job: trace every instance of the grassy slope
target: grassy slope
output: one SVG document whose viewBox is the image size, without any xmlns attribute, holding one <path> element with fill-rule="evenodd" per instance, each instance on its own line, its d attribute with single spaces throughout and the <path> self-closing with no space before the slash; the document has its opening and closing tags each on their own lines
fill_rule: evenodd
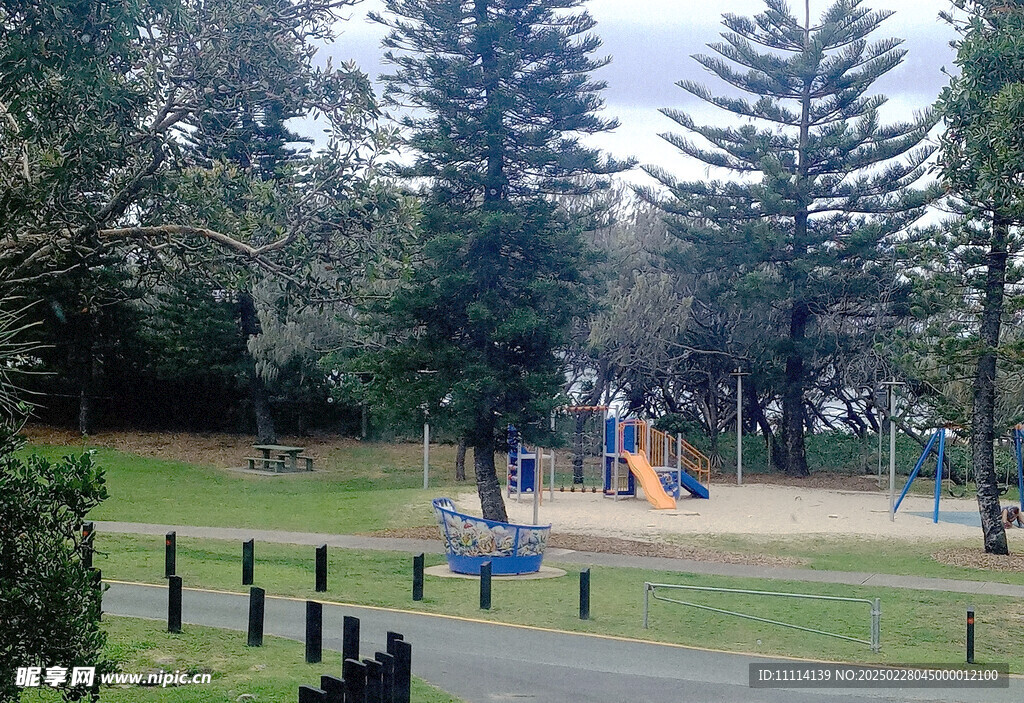
<svg viewBox="0 0 1024 703">
<path fill-rule="evenodd" d="M 102 689 L 101 700 L 107 703 L 222 703 L 234 701 L 244 694 L 254 694 L 256 701 L 295 701 L 299 684 L 318 685 L 322 674 L 340 675 L 340 655 L 325 652 L 324 662 L 314 665 L 304 663 L 304 646 L 299 642 L 267 636 L 261 649 L 246 647 L 244 633 L 188 625 L 180 635 L 167 634 L 162 622 L 129 618 L 105 617 L 104 626 L 108 634 L 107 656 L 119 663 L 119 670 L 128 673 L 147 673 L 154 670 L 212 671 L 212 684 L 162 688 L 138 686 Z M 418 679 L 413 679 L 412 700 L 417 703 L 458 703 L 458 700 Z M 59 700 L 53 693 L 31 690 L 22 695 L 22 703 Z"/>
<path fill-rule="evenodd" d="M 417 610 L 576 631 L 634 637 L 736 651 L 865 662 L 957 662 L 963 658 L 963 614 L 969 603 L 978 607 L 978 662 L 1009 662 L 1014 672 L 1024 672 L 1024 652 L 1001 635 L 1024 619 L 1024 606 L 1013 599 L 906 590 L 705 577 L 633 569 L 593 568 L 592 621 L 579 622 L 576 609 L 578 567 L 567 566 L 568 578 L 532 581 L 495 581 L 493 611 L 477 610 L 477 581 L 427 577 L 423 603 L 411 601 L 411 556 L 401 554 L 331 550 L 329 592 L 314 594 L 312 572 L 313 548 L 262 544 L 257 545 L 256 582 L 270 594 Z M 882 599 L 882 653 L 874 656 L 866 646 L 658 602 L 652 604 L 652 629 L 642 629 L 643 581 L 757 589 Z M 810 601 L 690 593 L 680 598 L 784 621 L 809 623 L 860 638 L 868 638 L 868 616 L 865 604 L 826 604 Z M 240 545 L 231 541 L 179 539 L 178 570 L 187 586 L 240 591 Z M 103 553 L 96 559 L 106 578 L 160 583 L 163 565 L 162 539 L 149 537 L 102 535 L 97 546 Z M 427 555 L 427 565 L 441 563 L 442 557 Z"/>
</svg>

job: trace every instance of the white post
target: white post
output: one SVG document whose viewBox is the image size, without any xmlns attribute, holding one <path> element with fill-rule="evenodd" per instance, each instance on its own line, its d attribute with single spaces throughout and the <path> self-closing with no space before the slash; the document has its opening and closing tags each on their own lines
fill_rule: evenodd
<svg viewBox="0 0 1024 703">
<path fill-rule="evenodd" d="M 737 377 L 737 408 L 736 412 L 737 424 L 737 485 L 742 485 L 743 471 L 742 457 L 743 451 L 742 443 L 743 435 L 742 390 L 742 377 L 748 374 L 738 368 L 731 374 Z"/>
<path fill-rule="evenodd" d="M 644 436 L 647 459 L 650 464 L 652 457 L 651 434 L 650 429 L 652 425 L 652 421 L 647 421 L 644 425 Z"/>
<path fill-rule="evenodd" d="M 423 490 L 429 490 L 429 445 L 430 431 L 428 422 L 424 422 L 423 433 Z"/>
<path fill-rule="evenodd" d="M 538 446 L 536 449 L 536 458 L 534 464 L 533 487 L 533 525 L 539 524 L 539 503 L 543 473 L 542 472 L 542 464 L 544 456 L 543 448 Z"/>
<path fill-rule="evenodd" d="M 669 448 L 669 438 L 666 432 L 663 439 L 663 450 L 662 465 L 668 468 Z"/>
<path fill-rule="evenodd" d="M 555 472 L 555 467 L 556 463 L 555 458 L 555 453 L 553 449 L 552 449 L 550 457 L 551 458 L 550 471 L 550 489 L 549 493 L 550 495 L 549 499 L 553 502 L 554 498 Z"/>
<path fill-rule="evenodd" d="M 895 507 L 896 503 L 895 492 L 895 467 L 896 459 L 895 455 L 896 441 L 896 427 L 895 423 L 896 405 L 896 386 L 905 385 L 894 379 L 880 384 L 887 388 L 888 396 L 890 431 L 890 475 L 889 479 L 890 507 L 890 520 L 895 521 Z"/>
</svg>

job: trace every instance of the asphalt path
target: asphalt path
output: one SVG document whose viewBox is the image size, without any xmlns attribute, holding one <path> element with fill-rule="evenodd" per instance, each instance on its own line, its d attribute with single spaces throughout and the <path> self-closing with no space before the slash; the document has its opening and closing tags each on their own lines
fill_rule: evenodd
<svg viewBox="0 0 1024 703">
<path fill-rule="evenodd" d="M 778 660 L 613 638 L 560 632 L 391 610 L 324 603 L 324 650 L 341 651 L 342 616 L 349 615 L 361 618 L 361 657 L 385 650 L 386 631 L 400 631 L 412 645 L 414 674 L 470 703 L 522 701 L 545 703 L 878 703 L 882 701 L 940 701 L 944 703 L 999 703 L 1022 700 L 1024 681 L 1015 678 L 1008 689 L 753 689 L 749 687 L 749 664 L 782 661 Z M 183 591 L 183 622 L 235 630 L 247 629 L 248 599 L 247 595 L 187 589 Z M 166 617 L 167 587 L 113 583 L 104 598 L 104 613 L 153 619 Z M 304 641 L 305 605 L 298 599 L 266 597 L 265 634 Z M 311 671 L 311 680 L 296 683 L 316 684 L 322 668 Z M 333 658 L 340 676 L 340 657 L 324 654 L 328 667 Z"/>
</svg>

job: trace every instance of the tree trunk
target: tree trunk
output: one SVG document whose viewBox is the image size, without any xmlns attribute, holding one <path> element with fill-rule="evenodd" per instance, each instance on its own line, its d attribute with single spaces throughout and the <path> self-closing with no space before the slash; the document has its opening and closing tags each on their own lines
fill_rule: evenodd
<svg viewBox="0 0 1024 703">
<path fill-rule="evenodd" d="M 749 376 L 743 385 L 744 393 L 746 397 L 746 405 L 752 418 L 761 430 L 769 453 L 770 463 L 780 470 L 785 470 L 782 461 L 782 452 L 776 437 L 759 402 L 755 383 L 753 376 Z"/>
<path fill-rule="evenodd" d="M 1009 221 L 997 215 L 993 220 L 991 248 L 987 258 L 987 270 L 981 323 L 979 333 L 982 347 L 973 384 L 973 410 L 971 434 L 972 460 L 983 533 L 985 553 L 1008 555 L 1008 546 L 1000 509 L 998 485 L 994 461 L 994 417 L 996 394 L 997 349 L 999 344 L 1008 258 L 1007 249 Z"/>
<path fill-rule="evenodd" d="M 465 460 L 467 448 L 467 442 L 464 436 L 459 439 L 457 448 L 455 468 L 455 477 L 457 481 L 466 481 L 465 464 Z"/>
<path fill-rule="evenodd" d="M 91 433 L 93 422 L 93 398 L 95 387 L 97 361 L 95 348 L 98 324 L 95 314 L 90 312 L 86 326 L 88 330 L 88 338 L 84 346 L 84 354 L 81 365 L 81 376 L 79 390 L 79 406 L 78 421 L 80 434 L 84 436 Z"/>
<path fill-rule="evenodd" d="M 508 521 L 507 515 L 502 495 L 501 487 L 498 481 L 495 466 L 493 441 L 485 444 L 473 444 L 474 468 L 483 517 L 489 520 L 504 522 Z"/>
<path fill-rule="evenodd" d="M 250 396 L 256 421 L 258 441 L 261 444 L 277 444 L 277 439 L 274 421 L 269 398 L 269 393 L 263 380 L 258 374 L 255 359 L 250 356 L 250 362 L 248 370 Z M 254 301 L 250 293 L 244 292 L 239 294 L 239 300 L 240 324 L 242 333 L 246 341 L 260 332 L 260 328 Z"/>
</svg>

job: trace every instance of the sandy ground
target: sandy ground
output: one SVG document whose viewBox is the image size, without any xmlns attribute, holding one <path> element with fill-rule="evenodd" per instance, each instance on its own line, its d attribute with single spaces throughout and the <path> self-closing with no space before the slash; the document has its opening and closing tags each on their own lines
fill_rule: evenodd
<svg viewBox="0 0 1024 703">
<path fill-rule="evenodd" d="M 980 528 L 943 522 L 934 525 L 930 517 L 914 516 L 911 512 L 930 512 L 933 507 L 933 497 L 907 495 L 893 523 L 888 516 L 888 493 L 845 491 L 773 485 L 711 485 L 711 500 L 688 498 L 677 501 L 677 510 L 654 510 L 647 501 L 640 499 L 622 499 L 614 501 L 599 494 L 555 493 L 554 501 L 545 499 L 539 510 L 540 523 L 551 523 L 557 532 L 583 534 L 613 534 L 618 537 L 647 539 L 665 533 L 739 534 L 771 537 L 783 535 L 838 535 L 907 540 L 936 540 L 977 537 Z M 521 502 L 506 500 L 510 521 L 529 524 L 533 517 L 532 496 L 524 495 Z M 976 500 L 942 498 L 941 511 L 977 511 Z M 457 503 L 465 512 L 479 514 L 479 502 L 475 494 L 460 494 Z"/>
</svg>

